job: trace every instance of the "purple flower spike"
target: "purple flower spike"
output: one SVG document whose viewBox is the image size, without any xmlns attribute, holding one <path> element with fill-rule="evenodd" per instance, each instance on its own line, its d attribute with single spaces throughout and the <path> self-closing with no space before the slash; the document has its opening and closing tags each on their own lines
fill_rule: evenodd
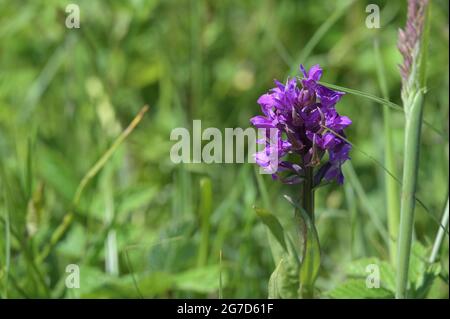
<svg viewBox="0 0 450 319">
<path fill-rule="evenodd" d="M 295 78 L 289 79 L 283 84 L 275 79 L 275 87 L 259 98 L 257 102 L 261 107 L 263 115 L 253 117 L 250 121 L 256 128 L 270 129 L 275 128 L 279 130 L 277 143 L 260 142 L 266 145 L 265 149 L 255 155 L 256 163 L 265 169 L 273 168 L 273 163 L 270 162 L 270 154 L 276 153 L 278 157 L 277 170 L 273 177 L 285 183 L 290 184 L 301 182 L 303 178 L 302 174 L 305 168 L 316 167 L 315 184 L 319 183 L 322 178 L 342 184 L 344 179 L 341 169 L 343 163 L 348 160 L 351 146 L 346 140 L 344 131 L 352 122 L 348 117 L 339 115 L 335 108 L 336 102 L 337 104 L 345 93 L 330 89 L 318 83 L 322 75 L 322 70 L 318 64 L 313 66 L 307 71 L 302 64 L 300 70 L 304 77 L 300 79 Z M 296 164 L 282 158 L 294 153 L 300 157 L 300 163 Z M 279 172 L 290 171 L 291 176 L 279 178 Z"/>
</svg>

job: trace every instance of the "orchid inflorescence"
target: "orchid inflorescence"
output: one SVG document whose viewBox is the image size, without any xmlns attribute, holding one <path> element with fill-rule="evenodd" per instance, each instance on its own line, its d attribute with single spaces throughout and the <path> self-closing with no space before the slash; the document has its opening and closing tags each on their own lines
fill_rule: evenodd
<svg viewBox="0 0 450 319">
<path fill-rule="evenodd" d="M 339 115 L 335 107 L 345 93 L 330 89 L 318 83 L 322 75 L 322 70 L 319 65 L 313 65 L 308 72 L 301 64 L 300 69 L 304 77 L 288 79 L 285 85 L 275 80 L 276 87 L 260 97 L 258 101 L 264 115 L 254 116 L 250 121 L 256 128 L 277 129 L 276 141 L 272 142 L 267 138 L 257 142 L 265 145 L 265 150 L 255 153 L 255 162 L 264 169 L 271 172 L 274 179 L 281 179 L 283 183 L 292 184 L 302 182 L 305 169 L 318 167 L 314 177 L 314 184 L 318 185 L 323 178 L 328 181 L 335 181 L 342 185 L 344 179 L 341 168 L 342 164 L 349 159 L 349 152 L 352 145 L 346 140 L 344 129 L 352 123 L 348 117 Z M 275 173 L 270 155 L 274 152 L 278 154 Z M 297 164 L 286 158 L 289 154 L 293 156 L 298 155 L 300 159 Z M 289 171 L 291 176 L 280 178 L 280 172 Z M 322 161 L 327 154 L 327 161 Z"/>
</svg>

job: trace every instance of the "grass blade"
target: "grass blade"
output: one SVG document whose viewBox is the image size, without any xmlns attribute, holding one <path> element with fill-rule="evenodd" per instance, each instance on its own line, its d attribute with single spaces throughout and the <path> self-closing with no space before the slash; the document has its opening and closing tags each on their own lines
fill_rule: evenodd
<svg viewBox="0 0 450 319">
<path fill-rule="evenodd" d="M 208 257 L 208 251 L 210 231 L 210 226 L 211 222 L 210 219 L 212 212 L 212 189 L 211 180 L 208 178 L 204 178 L 200 180 L 200 191 L 201 197 L 200 201 L 199 214 L 201 229 L 201 236 L 198 255 L 197 266 L 200 267 L 206 266 Z"/>
<path fill-rule="evenodd" d="M 141 121 L 144 115 L 148 111 L 148 107 L 146 104 L 140 111 L 125 130 L 119 136 L 112 145 L 93 166 L 82 179 L 75 193 L 73 201 L 73 209 L 75 209 L 78 205 L 84 190 L 88 184 L 98 173 L 102 169 L 118 148 L 137 126 Z M 45 259 L 64 234 L 74 219 L 75 214 L 73 210 L 64 216 L 62 223 L 58 226 L 52 235 L 49 242 L 37 259 L 39 263 Z"/>
<path fill-rule="evenodd" d="M 385 105 L 393 109 L 401 111 L 404 109 L 399 105 L 394 103 L 386 99 L 376 96 L 372 94 L 354 89 L 344 87 L 320 81 L 319 83 L 329 88 L 351 94 L 357 96 L 369 99 L 370 100 L 381 105 Z"/>
<path fill-rule="evenodd" d="M 440 247 L 441 247 L 445 232 L 448 227 L 449 219 L 449 201 L 447 198 L 447 202 L 445 210 L 443 216 L 442 215 L 441 225 L 444 225 L 445 228 L 439 227 L 432 250 L 432 252 L 429 259 L 429 263 L 434 263 L 436 260 L 439 253 Z"/>
<path fill-rule="evenodd" d="M 426 92 L 426 53 L 428 49 L 428 30 L 430 21 L 429 16 L 429 5 L 425 0 L 418 4 L 425 7 L 423 12 L 419 11 L 415 12 L 415 3 L 411 2 L 408 3 L 408 12 L 407 31 L 411 32 L 415 32 L 419 34 L 417 41 L 413 44 L 414 52 L 406 54 L 402 52 L 406 61 L 411 60 L 411 69 L 407 75 L 403 74 L 404 78 L 402 89 L 402 97 L 405 113 L 405 129 L 404 152 L 403 177 L 401 203 L 400 228 L 399 232 L 398 247 L 397 277 L 396 288 L 396 299 L 402 299 L 407 298 L 408 278 L 414 223 L 415 205 L 415 197 L 417 185 L 419 166 L 419 154 L 424 102 L 424 96 Z M 424 21 L 424 28 L 420 29 L 420 21 Z M 406 43 L 399 43 L 404 46 Z"/>
<path fill-rule="evenodd" d="M 388 100 L 374 95 L 366 92 L 361 91 L 340 86 L 320 81 L 319 83 L 329 88 L 340 91 L 348 93 L 354 95 L 366 98 L 381 105 L 384 105 L 392 109 L 399 111 L 403 111 L 403 108 L 399 105 Z M 429 128 L 442 138 L 443 140 L 448 141 L 448 135 L 445 134 L 432 125 L 429 121 L 422 119 L 423 123 Z"/>
<path fill-rule="evenodd" d="M 393 177 L 385 175 L 385 194 L 387 210 L 387 216 L 389 236 L 389 250 L 391 263 L 396 263 L 396 254 L 399 222 L 400 218 L 399 195 L 399 188 L 397 182 Z M 397 176 L 397 171 L 395 163 L 395 157 L 393 148 L 392 131 L 391 111 L 389 107 L 385 105 L 383 109 L 384 138 L 385 144 L 385 151 L 384 164 L 387 170 L 391 172 L 393 175 Z M 386 77 L 383 63 L 381 57 L 378 41 L 374 41 L 374 53 L 377 69 L 377 75 L 380 88 L 382 95 L 385 100 L 389 101 Z"/>
<path fill-rule="evenodd" d="M 423 106 L 423 92 L 418 92 L 415 97 L 410 110 L 409 119 L 407 115 L 406 123 L 404 159 L 403 170 L 403 181 L 401 207 L 399 241 L 398 245 L 397 280 L 397 287 L 396 298 L 406 298 L 406 293 L 408 280 L 409 260 L 411 248 L 414 219 L 415 199 L 415 195 L 417 183 L 418 168 L 421 127 L 421 121 Z"/>
</svg>

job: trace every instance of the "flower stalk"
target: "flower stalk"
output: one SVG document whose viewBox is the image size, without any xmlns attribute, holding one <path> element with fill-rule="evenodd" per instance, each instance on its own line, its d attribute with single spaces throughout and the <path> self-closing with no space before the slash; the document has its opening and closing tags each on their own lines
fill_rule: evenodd
<svg viewBox="0 0 450 319">
<path fill-rule="evenodd" d="M 314 200 L 313 169 L 312 167 L 306 167 L 305 170 L 305 178 L 303 182 L 302 189 L 300 196 L 301 200 L 301 205 L 304 211 L 308 216 L 313 228 L 315 228 Z M 314 280 L 310 283 L 302 285 L 301 294 L 304 299 L 314 299 Z M 307 227 L 301 226 L 300 233 L 307 231 Z M 304 246 L 308 245 L 307 239 L 304 239 Z M 296 214 L 300 214 L 297 208 L 296 210 Z M 297 216 L 297 218 L 302 220 L 304 219 L 298 218 L 301 216 Z M 306 251 L 306 246 L 303 250 Z"/>
<path fill-rule="evenodd" d="M 318 275 L 320 264 L 320 247 L 317 233 L 314 223 L 314 189 L 324 180 L 328 182 L 334 181 L 339 184 L 343 184 L 342 164 L 350 159 L 349 154 L 352 146 L 346 139 L 344 130 L 353 122 L 347 117 L 339 115 L 335 107 L 345 93 L 327 88 L 319 83 L 322 74 L 322 70 L 319 65 L 313 65 L 308 72 L 301 64 L 300 69 L 303 77 L 288 79 L 285 85 L 275 80 L 275 87 L 258 99 L 263 115 L 252 117 L 250 121 L 256 128 L 273 129 L 277 132 L 275 139 L 271 136 L 257 142 L 266 146 L 263 150 L 254 155 L 256 163 L 267 173 L 272 174 L 273 179 L 277 179 L 286 184 L 300 184 L 299 201 L 298 205 L 290 200 L 295 208 L 295 216 L 302 239 L 303 246 L 301 260 L 297 255 L 295 259 L 301 265 L 290 265 L 291 274 L 298 271 L 298 275 L 293 281 L 299 284 L 298 291 L 294 293 L 304 298 L 314 298 L 314 283 Z M 269 282 L 269 295 L 274 296 L 278 295 L 276 282 L 278 277 L 286 274 L 285 268 L 290 258 L 288 253 L 287 258 L 280 261 Z M 280 289 L 280 296 L 293 296 L 292 291 L 283 289 L 292 285 L 292 280 L 285 280 Z M 275 227 L 275 233 L 279 234 L 280 227 Z M 275 152 L 275 164 L 272 157 Z M 274 228 L 273 222 L 270 227 Z"/>
<path fill-rule="evenodd" d="M 406 120 L 405 141 L 403 172 L 403 183 L 401 203 L 400 230 L 399 237 L 397 271 L 397 285 L 396 298 L 407 298 L 407 288 L 412 239 L 414 220 L 415 196 L 417 181 L 419 158 L 419 148 L 423 107 L 423 92 L 418 92 L 411 107 L 411 112 Z"/>
<path fill-rule="evenodd" d="M 401 208 L 397 259 L 396 298 L 400 299 L 407 298 L 409 265 L 414 223 L 415 196 L 417 184 L 422 116 L 423 112 L 426 81 L 426 65 L 428 0 L 409 0 L 407 21 L 405 29 L 399 31 L 399 38 L 398 47 L 405 60 L 400 67 L 402 78 L 402 97 L 405 114 L 405 133 L 404 148 L 403 181 L 401 201 Z"/>
<path fill-rule="evenodd" d="M 301 198 L 302 207 L 308 215 L 313 223 L 314 223 L 315 219 L 314 212 L 314 197 L 313 174 L 313 168 L 309 167 L 305 169 L 305 179 L 303 183 Z"/>
</svg>

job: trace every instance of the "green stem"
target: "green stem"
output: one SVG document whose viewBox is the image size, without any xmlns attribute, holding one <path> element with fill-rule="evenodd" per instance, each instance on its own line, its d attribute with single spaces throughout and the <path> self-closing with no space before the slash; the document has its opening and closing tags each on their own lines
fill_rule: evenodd
<svg viewBox="0 0 450 319">
<path fill-rule="evenodd" d="M 304 210 L 310 218 L 312 224 L 314 225 L 315 216 L 314 211 L 314 199 L 313 176 L 313 168 L 307 167 L 305 170 L 305 179 L 303 183 L 301 198 L 301 205 Z M 314 283 L 313 283 L 309 285 L 304 285 L 302 288 L 302 297 L 305 299 L 314 299 Z"/>
<path fill-rule="evenodd" d="M 417 182 L 420 143 L 421 125 L 423 109 L 423 92 L 419 90 L 413 97 L 411 105 L 405 105 L 406 114 L 405 141 L 403 173 L 403 184 L 401 202 L 401 210 L 399 236 L 398 242 L 397 269 L 396 298 L 402 299 L 407 297 L 407 291 L 409 264 L 413 231 L 414 219 L 415 197 Z"/>
<path fill-rule="evenodd" d="M 210 227 L 211 223 L 210 219 L 212 212 L 212 189 L 211 180 L 208 178 L 202 178 L 200 181 L 200 193 L 201 195 L 199 211 L 199 216 L 201 228 L 201 237 L 197 262 L 198 267 L 206 266 L 208 259 L 208 250 L 210 239 Z"/>
<path fill-rule="evenodd" d="M 311 220 L 314 224 L 314 199 L 313 178 L 313 168 L 305 168 L 305 179 L 303 183 L 302 196 L 301 195 L 302 203 L 302 207 L 307 213 L 311 219 Z"/>
</svg>

